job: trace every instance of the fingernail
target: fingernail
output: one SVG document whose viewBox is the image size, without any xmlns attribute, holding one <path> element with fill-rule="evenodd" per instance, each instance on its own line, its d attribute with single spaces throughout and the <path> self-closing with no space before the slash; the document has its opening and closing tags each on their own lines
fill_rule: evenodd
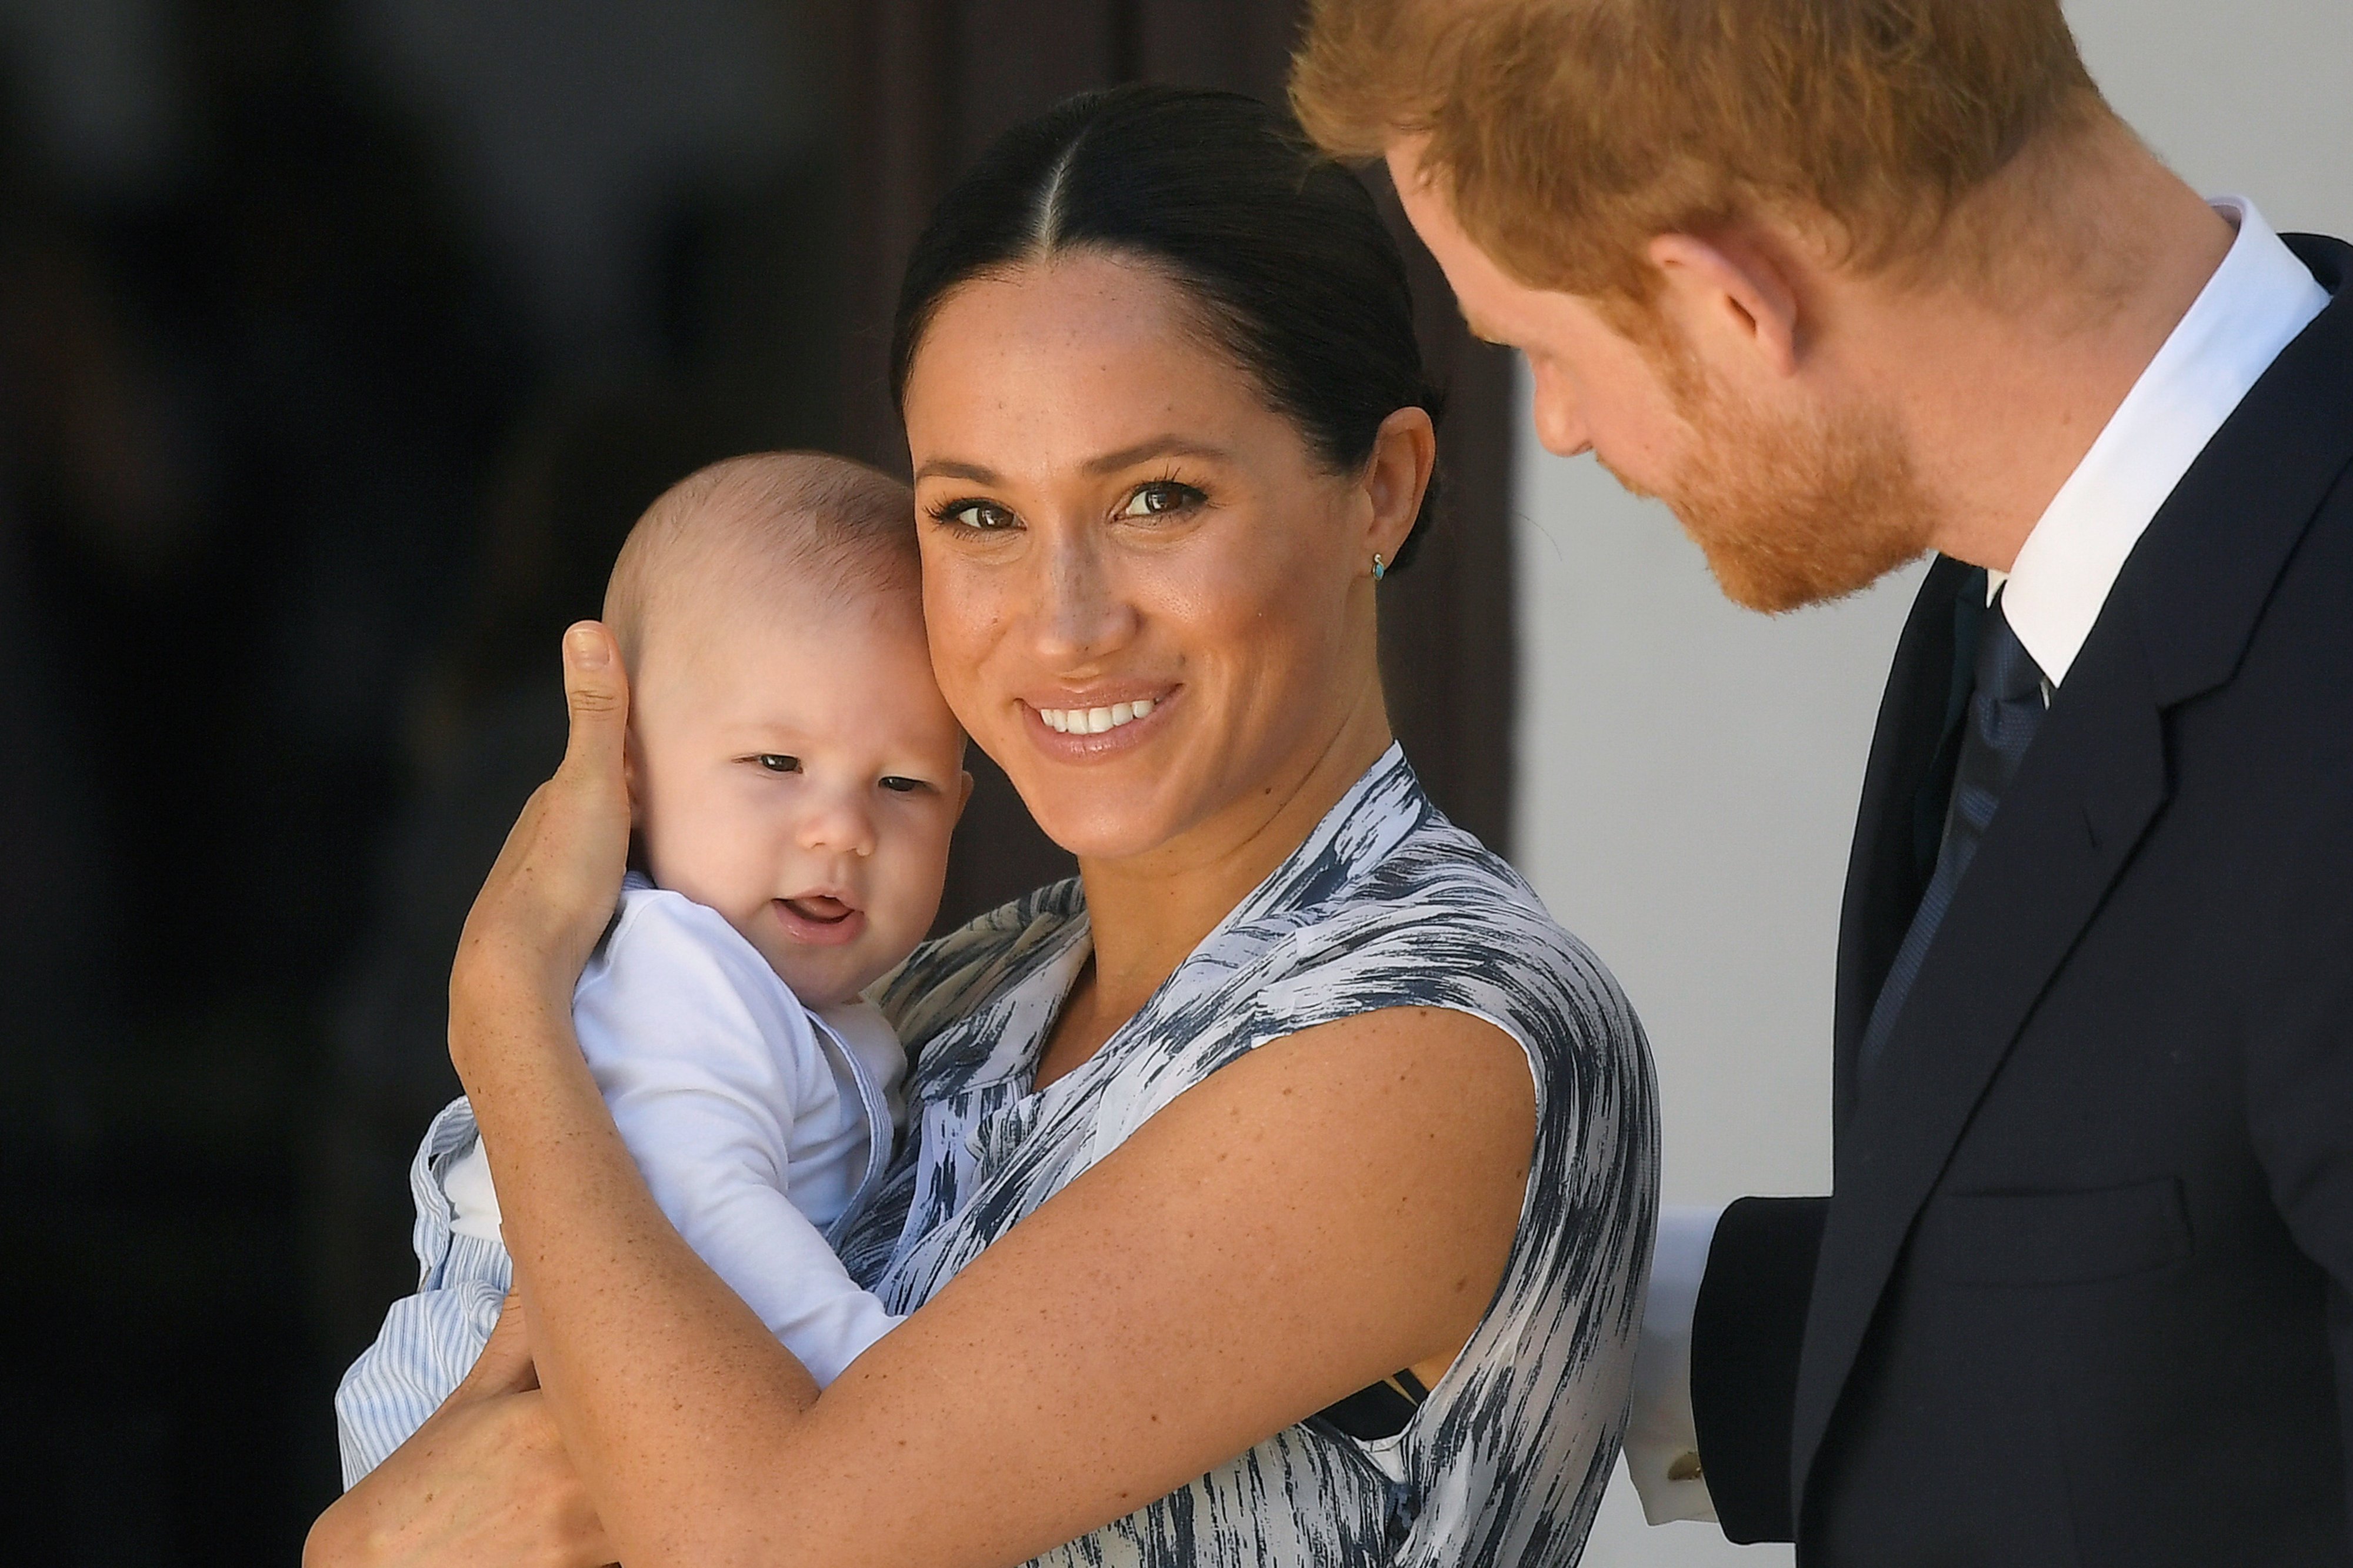
<svg viewBox="0 0 2353 1568">
<path fill-rule="evenodd" d="M 586 625 L 578 625 L 568 629 L 565 638 L 565 650 L 567 659 L 576 667 L 589 669 L 603 668 L 608 657 L 606 642 Z"/>
</svg>

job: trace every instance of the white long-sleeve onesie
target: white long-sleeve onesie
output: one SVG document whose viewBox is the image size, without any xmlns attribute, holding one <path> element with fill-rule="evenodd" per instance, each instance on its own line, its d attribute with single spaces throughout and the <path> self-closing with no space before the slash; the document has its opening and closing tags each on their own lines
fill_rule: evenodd
<svg viewBox="0 0 2353 1568">
<path fill-rule="evenodd" d="M 632 876 L 615 923 L 575 988 L 574 1022 L 583 1052 L 653 1196 L 681 1234 L 825 1386 L 898 1320 L 849 1279 L 828 1242 L 879 1186 L 902 1119 L 904 1055 L 888 1024 L 862 1000 L 817 1013 L 803 1005 L 749 943 L 713 910 Z M 435 1119 L 411 1167 L 420 1288 L 391 1309 L 378 1338 L 346 1373 L 335 1400 L 346 1487 L 364 1476 L 417 1428 L 472 1367 L 512 1283 L 512 1263 L 499 1239 L 496 1198 L 469 1105 L 459 1099 Z"/>
</svg>

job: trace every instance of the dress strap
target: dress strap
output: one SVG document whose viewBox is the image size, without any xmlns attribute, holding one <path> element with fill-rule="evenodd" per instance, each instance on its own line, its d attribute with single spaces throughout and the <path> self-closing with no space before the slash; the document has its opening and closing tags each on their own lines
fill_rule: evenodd
<svg viewBox="0 0 2353 1568">
<path fill-rule="evenodd" d="M 1428 1390 L 1410 1370 L 1402 1370 L 1326 1407 L 1316 1417 L 1353 1438 L 1369 1442 L 1392 1436 L 1403 1431 L 1428 1396 Z"/>
</svg>

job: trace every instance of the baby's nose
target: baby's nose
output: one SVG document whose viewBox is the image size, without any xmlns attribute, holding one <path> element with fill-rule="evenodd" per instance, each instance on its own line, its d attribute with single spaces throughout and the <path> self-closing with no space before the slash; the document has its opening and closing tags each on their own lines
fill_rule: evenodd
<svg viewBox="0 0 2353 1568">
<path fill-rule="evenodd" d="M 868 857 L 874 851 L 876 836 L 872 816 L 860 802 L 838 797 L 815 807 L 803 820 L 801 837 L 802 846 L 808 850 Z"/>
</svg>

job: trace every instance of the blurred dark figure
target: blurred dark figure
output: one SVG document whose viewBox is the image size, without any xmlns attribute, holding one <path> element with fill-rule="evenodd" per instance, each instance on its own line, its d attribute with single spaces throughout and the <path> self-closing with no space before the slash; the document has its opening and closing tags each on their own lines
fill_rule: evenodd
<svg viewBox="0 0 2353 1568">
<path fill-rule="evenodd" d="M 63 1273 L 82 1217 L 79 1204 L 99 1142 L 91 1060 L 115 1040 L 121 1022 L 109 988 L 125 910 L 96 800 L 98 739 L 64 683 L 63 628 L 35 564 L 34 518 L 68 510 L 83 519 L 93 545 L 136 560 L 168 551 L 176 517 L 138 460 L 144 400 L 119 314 L 86 242 L 14 154 L 23 139 L 0 134 L 0 839 L 8 848 L 0 882 L 0 995 L 6 998 L 6 1024 L 0 1026 L 0 1201 L 17 1268 L 11 1352 L 0 1363 L 0 1465 L 20 1489 L 13 1513 L 47 1506 L 59 1447 L 75 1445 L 85 1426 L 58 1405 L 66 1389 L 48 1374 L 57 1345 L 90 1329 Z M 132 1492 L 111 1521 L 129 1548 L 160 1542 L 160 1509 Z M 116 1461 L 138 1466 L 161 1437 L 152 1423 L 118 1407 Z M 62 1542 L 78 1522 L 50 1518 L 26 1546 Z M 110 1405 L 103 1387 L 87 1390 L 100 1411 Z"/>
<path fill-rule="evenodd" d="M 468 556 L 480 474 L 525 384 L 496 300 L 415 139 L 339 73 L 322 5 L 207 0 L 178 9 L 185 157 L 177 182 L 141 208 L 91 207 L 11 169 L 0 270 L 5 531 L 0 538 L 0 616 L 8 642 L 8 933 L 11 1121 L 6 1210 L 32 1222 L 19 1303 L 39 1353 L 11 1357 L 12 1556 L 74 1563 L 290 1561 L 313 1500 L 332 1480 L 302 1286 L 298 1139 L 319 1054 L 311 1015 L 369 894 L 364 869 L 397 782 L 396 720 L 411 664 Z"/>
</svg>

